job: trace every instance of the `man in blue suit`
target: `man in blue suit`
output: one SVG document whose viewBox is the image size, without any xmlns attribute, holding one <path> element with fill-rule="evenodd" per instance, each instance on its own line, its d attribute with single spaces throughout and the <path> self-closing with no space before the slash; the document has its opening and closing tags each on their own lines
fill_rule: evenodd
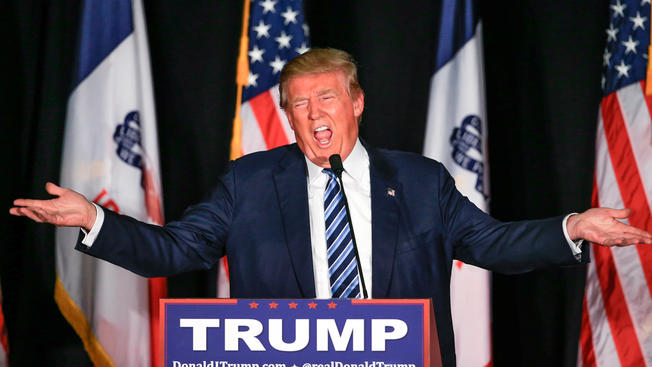
<svg viewBox="0 0 652 367">
<path fill-rule="evenodd" d="M 333 295 L 331 249 L 327 195 L 332 184 L 329 157 L 337 153 L 344 161 L 342 178 L 350 203 L 346 212 L 352 218 L 359 250 L 359 260 L 352 264 L 355 293 L 364 293 L 357 276 L 364 280 L 372 298 L 429 298 L 433 301 L 443 362 L 447 367 L 455 364 L 454 344 L 449 295 L 449 280 L 453 258 L 501 273 L 523 272 L 547 266 L 576 264 L 589 258 L 576 241 L 586 240 L 607 245 L 652 243 L 652 234 L 626 225 L 614 219 L 627 217 L 630 211 L 596 208 L 578 214 L 533 221 L 501 223 L 482 212 L 456 190 L 454 181 L 441 164 L 415 154 L 375 149 L 364 144 L 358 139 L 358 126 L 364 107 L 364 95 L 358 83 L 355 65 L 351 57 L 342 51 L 315 49 L 290 61 L 282 72 L 280 86 L 281 104 L 295 133 L 297 143 L 265 152 L 252 154 L 234 161 L 206 200 L 188 208 L 181 219 L 161 227 L 146 224 L 100 208 L 73 191 L 48 183 L 45 189 L 58 198 L 50 200 L 16 200 L 10 213 L 61 226 L 79 226 L 85 230 L 76 248 L 145 276 L 165 276 L 190 270 L 211 268 L 223 255 L 228 255 L 232 297 L 242 298 L 329 298 Z"/>
</svg>

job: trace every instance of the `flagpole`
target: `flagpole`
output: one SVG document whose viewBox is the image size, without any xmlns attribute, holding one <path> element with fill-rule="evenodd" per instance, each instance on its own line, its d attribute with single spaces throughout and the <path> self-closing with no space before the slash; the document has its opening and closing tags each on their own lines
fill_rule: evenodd
<svg viewBox="0 0 652 367">
<path fill-rule="evenodd" d="M 242 95 L 243 87 L 247 85 L 248 81 L 249 68 L 248 59 L 248 45 L 249 41 L 248 32 L 248 26 L 250 7 L 250 0 L 244 0 L 243 9 L 243 13 L 242 28 L 239 53 L 237 63 L 237 69 L 236 78 L 237 92 L 235 114 L 233 121 L 233 128 L 230 152 L 230 159 L 235 159 L 242 156 L 241 135 L 242 127 L 242 123 L 240 115 L 240 111 L 242 100 Z"/>
</svg>

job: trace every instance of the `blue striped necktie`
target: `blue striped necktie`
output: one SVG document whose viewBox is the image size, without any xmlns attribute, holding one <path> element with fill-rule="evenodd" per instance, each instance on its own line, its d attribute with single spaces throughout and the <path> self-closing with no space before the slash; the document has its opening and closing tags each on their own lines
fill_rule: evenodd
<svg viewBox="0 0 652 367">
<path fill-rule="evenodd" d="M 347 211 L 344 203 L 342 191 L 334 173 L 327 168 L 323 170 L 329 177 L 324 196 L 324 211 L 328 259 L 332 298 L 360 298 L 359 279 L 358 268 L 355 256 Z"/>
</svg>

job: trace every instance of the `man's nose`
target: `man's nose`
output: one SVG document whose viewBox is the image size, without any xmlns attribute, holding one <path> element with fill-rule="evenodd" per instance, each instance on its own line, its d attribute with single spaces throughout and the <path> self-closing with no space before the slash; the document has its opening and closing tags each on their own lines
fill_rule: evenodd
<svg viewBox="0 0 652 367">
<path fill-rule="evenodd" d="M 319 119 L 322 115 L 321 110 L 317 104 L 315 103 L 310 103 L 309 106 L 309 118 L 313 120 L 315 120 Z"/>
</svg>

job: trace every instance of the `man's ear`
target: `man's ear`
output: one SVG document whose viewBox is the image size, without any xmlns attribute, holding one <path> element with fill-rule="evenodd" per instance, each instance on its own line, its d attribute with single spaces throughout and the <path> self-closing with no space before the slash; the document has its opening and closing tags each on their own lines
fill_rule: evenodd
<svg viewBox="0 0 652 367">
<path fill-rule="evenodd" d="M 356 118 L 360 117 L 364 109 L 364 93 L 362 92 L 358 92 L 356 96 L 353 99 L 353 107 L 354 115 Z"/>
<path fill-rule="evenodd" d="M 290 126 L 293 131 L 295 130 L 294 127 L 294 125 L 291 117 L 289 113 L 284 108 L 284 112 L 286 116 Z"/>
</svg>

